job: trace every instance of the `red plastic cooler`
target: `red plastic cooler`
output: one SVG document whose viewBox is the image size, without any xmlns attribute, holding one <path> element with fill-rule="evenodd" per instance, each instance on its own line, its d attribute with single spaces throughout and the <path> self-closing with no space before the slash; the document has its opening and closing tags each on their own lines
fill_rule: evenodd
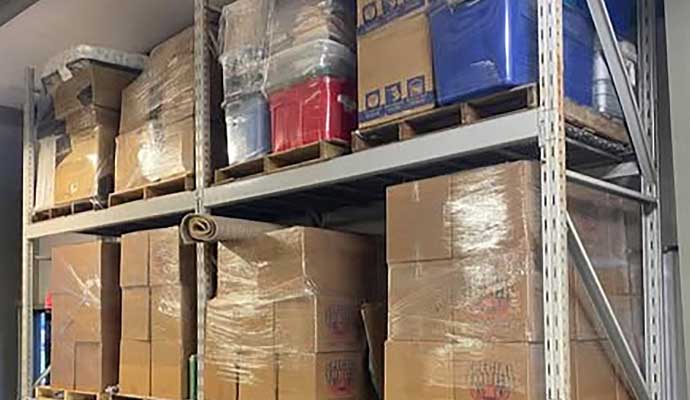
<svg viewBox="0 0 690 400">
<path fill-rule="evenodd" d="M 325 76 L 312 79 L 275 92 L 269 95 L 269 102 L 271 111 L 273 151 L 278 152 L 283 151 L 324 140 L 335 140 L 340 139 L 349 143 L 351 131 L 356 127 L 356 89 L 352 82 L 344 79 Z"/>
</svg>

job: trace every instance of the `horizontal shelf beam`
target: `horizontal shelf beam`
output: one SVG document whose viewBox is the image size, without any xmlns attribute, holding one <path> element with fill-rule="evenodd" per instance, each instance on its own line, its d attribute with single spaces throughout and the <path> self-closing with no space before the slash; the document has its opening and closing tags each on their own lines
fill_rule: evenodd
<svg viewBox="0 0 690 400">
<path fill-rule="evenodd" d="M 453 128 L 443 131 L 420 136 L 412 140 L 385 145 L 320 163 L 273 174 L 264 175 L 206 189 L 204 202 L 207 207 L 216 208 L 237 204 L 250 200 L 292 193 L 299 191 L 356 180 L 404 169 L 437 163 L 465 156 L 537 140 L 538 134 L 538 110 L 528 110 L 470 125 Z"/>
<path fill-rule="evenodd" d="M 195 206 L 195 192 L 182 192 L 159 197 L 122 204 L 108 209 L 85 212 L 35 223 L 29 224 L 27 228 L 27 236 L 31 239 L 66 233 L 87 232 L 100 229 L 111 228 L 167 216 L 173 216 L 193 211 Z"/>
<path fill-rule="evenodd" d="M 569 181 L 578 184 L 599 190 L 628 199 L 651 205 L 656 204 L 656 199 L 639 192 L 619 185 L 595 178 L 584 174 L 569 170 L 566 174 Z"/>
</svg>

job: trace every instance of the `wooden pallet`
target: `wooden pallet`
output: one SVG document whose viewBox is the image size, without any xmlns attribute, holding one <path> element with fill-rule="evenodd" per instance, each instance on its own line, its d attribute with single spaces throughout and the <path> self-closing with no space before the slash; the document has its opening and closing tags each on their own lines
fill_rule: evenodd
<svg viewBox="0 0 690 400">
<path fill-rule="evenodd" d="M 565 119 L 568 124 L 587 131 L 603 139 L 610 140 L 627 145 L 630 144 L 628 133 L 624 124 L 618 120 L 613 119 L 588 107 L 582 106 L 575 103 L 570 100 L 566 99 L 564 104 L 565 112 Z"/>
<path fill-rule="evenodd" d="M 111 400 L 166 400 L 160 398 L 148 396 L 133 395 L 121 394 L 114 394 L 111 396 Z"/>
<path fill-rule="evenodd" d="M 59 389 L 48 387 L 38 387 L 35 392 L 36 400 L 57 400 L 55 399 L 64 400 L 111 400 L 111 395 L 104 393 L 91 392 L 87 391 L 67 390 Z"/>
<path fill-rule="evenodd" d="M 339 140 L 333 141 L 323 141 L 280 152 L 269 155 L 264 158 L 264 173 L 274 173 L 325 161 L 349 153 L 350 149 L 350 144 Z"/>
<path fill-rule="evenodd" d="M 219 169 L 215 173 L 214 183 L 218 185 L 228 183 L 237 180 L 247 178 L 264 173 L 264 165 L 265 167 L 264 157 L 260 157 L 239 163 Z"/>
<path fill-rule="evenodd" d="M 358 130 L 353 134 L 352 151 L 356 152 L 388 143 L 412 139 L 417 136 L 461 125 L 467 125 L 514 112 L 538 107 L 538 91 L 536 85 L 532 84 L 518 87 L 492 95 L 418 113 L 368 128 Z"/>
<path fill-rule="evenodd" d="M 110 194 L 108 203 L 110 207 L 130 202 L 158 197 L 174 193 L 193 190 L 195 187 L 194 174 L 186 174 L 184 175 L 168 179 L 145 186 L 116 193 Z"/>
<path fill-rule="evenodd" d="M 92 198 L 69 202 L 68 204 L 57 205 L 51 208 L 34 212 L 32 219 L 33 222 L 38 222 L 65 216 L 77 214 L 83 212 L 102 209 L 106 203 L 105 199 Z"/>
</svg>

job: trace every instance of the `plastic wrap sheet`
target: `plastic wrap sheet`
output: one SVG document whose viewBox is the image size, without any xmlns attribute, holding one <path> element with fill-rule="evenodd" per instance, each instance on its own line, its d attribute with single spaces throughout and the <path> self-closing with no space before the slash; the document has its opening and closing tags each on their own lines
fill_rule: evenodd
<svg viewBox="0 0 690 400">
<path fill-rule="evenodd" d="M 116 242 L 96 241 L 73 245 L 55 247 L 52 252 L 52 268 L 50 288 L 53 297 L 52 320 L 52 361 L 51 384 L 59 388 L 100 391 L 117 382 L 118 345 L 120 326 L 120 291 L 118 286 L 119 246 Z"/>
<path fill-rule="evenodd" d="M 268 102 L 260 92 L 252 95 L 239 97 L 225 103 L 225 114 L 228 164 L 231 165 L 260 157 L 271 152 L 272 147 L 271 140 L 271 119 Z"/>
<path fill-rule="evenodd" d="M 147 62 L 147 57 L 143 55 L 123 52 L 117 50 L 86 45 L 78 45 L 67 50 L 50 59 L 43 69 L 41 76 L 43 82 L 48 92 L 52 92 L 60 82 L 69 80 L 73 77 L 75 72 L 88 67 L 93 62 L 98 62 L 120 68 L 132 70 L 142 70 Z"/>
<path fill-rule="evenodd" d="M 265 87 L 265 91 L 270 93 L 310 79 L 325 76 L 354 79 L 356 68 L 356 56 L 350 49 L 335 41 L 325 39 L 311 41 L 297 46 L 291 47 L 279 53 L 274 54 L 270 59 Z"/>
<path fill-rule="evenodd" d="M 255 238 L 222 243 L 218 256 L 218 288 L 216 297 L 210 301 L 207 310 L 207 361 L 214 373 L 206 376 L 209 387 L 226 393 L 208 393 L 209 399 L 227 398 L 229 389 L 239 391 L 240 396 L 268 399 L 283 398 L 293 399 L 337 397 L 363 398 L 365 389 L 364 337 L 358 308 L 366 296 L 369 275 L 375 267 L 376 250 L 369 238 L 310 228 L 290 228 L 269 232 Z"/>
<path fill-rule="evenodd" d="M 151 396 L 158 398 L 181 399 L 188 398 L 188 357 L 196 351 L 196 246 L 183 244 L 178 227 L 141 231 L 123 235 L 120 277 L 120 284 L 122 288 L 122 332 L 119 388 L 121 393 L 130 395 Z"/>
<path fill-rule="evenodd" d="M 387 239 L 389 272 L 387 365 L 421 365 L 419 369 L 389 368 L 386 377 L 386 396 L 408 398 L 532 398 L 543 390 L 543 374 L 536 372 L 543 367 L 543 331 L 539 164 L 535 162 L 515 162 L 390 187 L 387 196 Z M 568 195 L 568 207 L 610 301 L 636 356 L 642 360 L 642 323 L 640 260 L 639 208 L 617 197 L 571 184 Z M 578 392 L 614 396 L 622 387 L 611 363 L 609 343 L 573 265 L 570 302 L 571 338 L 575 347 L 584 349 L 573 360 Z M 598 376 L 611 381 L 597 387 L 590 378 Z M 596 360 L 587 368 L 587 359 Z"/>
<path fill-rule="evenodd" d="M 356 14 L 354 0 L 276 0 L 274 14 L 271 19 L 270 32 L 271 36 L 270 51 L 272 55 L 296 46 L 316 40 L 332 40 L 342 44 L 349 48 L 354 48 L 355 42 L 355 34 Z"/>
<path fill-rule="evenodd" d="M 34 207 L 34 211 L 42 211 L 51 208 L 54 204 L 54 195 L 55 173 L 58 136 L 48 136 L 38 141 L 38 157 L 36 175 L 36 190 Z"/>
<path fill-rule="evenodd" d="M 593 101 L 595 109 L 608 115 L 621 119 L 623 119 L 623 112 L 602 50 L 600 42 L 596 39 L 595 48 L 593 74 Z M 637 87 L 637 51 L 636 46 L 629 42 L 625 41 L 619 42 L 623 60 L 624 66 L 633 88 Z"/>
<path fill-rule="evenodd" d="M 115 170 L 115 191 L 120 192 L 125 190 L 139 188 L 154 183 L 190 174 L 194 172 L 194 118 L 187 118 L 169 125 L 156 120 L 149 121 L 139 128 L 129 132 L 118 135 L 116 139 Z"/>
<path fill-rule="evenodd" d="M 117 133 L 117 122 L 109 123 L 105 123 L 71 134 L 58 137 L 56 141 L 54 191 L 54 204 L 62 205 L 77 201 L 90 200 L 98 207 L 104 206 L 107 195 L 112 191 L 114 167 L 115 137 Z"/>
<path fill-rule="evenodd" d="M 120 132 L 125 133 L 136 129 L 150 121 L 159 121 L 164 124 L 170 124 L 194 115 L 194 104 L 195 100 L 194 87 L 193 28 L 188 28 L 158 46 L 153 50 L 144 70 L 140 76 L 122 92 L 122 111 L 120 127 Z"/>
</svg>

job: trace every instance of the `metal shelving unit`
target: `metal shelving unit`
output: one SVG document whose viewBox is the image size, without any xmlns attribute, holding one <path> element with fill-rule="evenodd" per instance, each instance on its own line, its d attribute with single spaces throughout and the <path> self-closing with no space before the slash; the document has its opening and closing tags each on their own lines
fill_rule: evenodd
<svg viewBox="0 0 690 400">
<path fill-rule="evenodd" d="M 211 135 L 210 68 L 213 62 L 209 29 L 219 17 L 218 8 L 207 0 L 195 0 L 196 138 L 196 190 L 31 224 L 35 171 L 34 78 L 32 68 L 27 71 L 24 123 L 23 294 L 21 378 L 22 399 L 31 398 L 32 321 L 33 277 L 36 241 L 42 237 L 72 232 L 118 234 L 138 229 L 166 225 L 190 211 L 273 220 L 309 210 L 318 212 L 383 200 L 387 185 L 517 159 L 540 159 L 542 167 L 542 195 L 546 398 L 550 400 L 570 400 L 570 366 L 568 254 L 574 255 L 577 266 L 611 339 L 614 351 L 629 387 L 639 400 L 659 400 L 669 398 L 663 372 L 664 360 L 664 328 L 659 319 L 663 305 L 660 293 L 661 271 L 661 252 L 659 241 L 658 173 L 655 122 L 655 9 L 653 0 L 639 0 L 639 21 L 640 83 L 637 98 L 622 67 L 621 55 L 603 0 L 587 0 L 622 104 L 634 151 L 628 155 L 615 154 L 580 140 L 564 117 L 562 4 L 560 0 L 538 0 L 540 107 L 376 148 L 312 165 L 217 186 L 211 186 Z M 566 188 L 570 181 L 640 202 L 643 215 L 646 359 L 644 372 L 637 366 L 591 263 L 567 212 Z M 211 262 L 208 249 L 201 244 L 198 248 L 198 386 L 199 400 L 203 400 L 205 309 L 207 294 L 207 272 Z M 621 176 L 640 176 L 641 191 L 617 185 L 608 180 Z"/>
</svg>

